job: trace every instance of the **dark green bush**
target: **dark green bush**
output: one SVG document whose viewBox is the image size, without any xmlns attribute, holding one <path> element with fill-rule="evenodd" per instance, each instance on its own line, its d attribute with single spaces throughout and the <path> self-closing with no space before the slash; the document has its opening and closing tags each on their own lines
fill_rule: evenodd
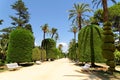
<svg viewBox="0 0 120 80">
<path fill-rule="evenodd" d="M 109 67 L 108 70 L 113 73 L 113 71 L 115 68 L 115 61 L 114 63 L 115 59 L 114 52 L 115 51 L 114 38 L 113 34 L 104 34 L 103 44 L 102 49 L 102 53 L 104 57 L 107 61 L 106 63 Z M 111 23 L 110 22 L 106 22 L 104 25 L 104 29 L 103 27 L 104 31 L 104 33 L 108 33 L 111 29 Z"/>
<path fill-rule="evenodd" d="M 102 47 L 101 49 L 102 41 L 102 32 L 103 32 L 102 28 L 101 28 L 98 26 L 93 24 L 91 25 L 86 26 L 79 31 L 78 38 L 78 43 L 79 57 L 80 61 L 88 62 L 89 61 L 90 62 L 91 60 L 91 63 L 98 62 L 103 62 L 104 60 L 102 54 Z"/>
<path fill-rule="evenodd" d="M 114 55 L 112 51 L 108 50 L 104 50 L 103 52 L 102 50 L 103 57 L 107 59 L 112 60 L 114 59 Z M 113 57 L 112 58 L 112 56 L 113 56 Z"/>
<path fill-rule="evenodd" d="M 7 61 L 10 62 L 19 62 L 17 63 L 26 62 L 30 62 L 32 59 L 32 51 L 34 44 L 34 39 L 33 35 L 30 31 L 23 29 L 19 28 L 21 29 L 17 29 L 11 32 L 9 40 L 8 50 L 7 57 Z"/>
<path fill-rule="evenodd" d="M 114 44 L 110 43 L 105 43 L 102 45 L 102 49 L 107 50 L 113 51 L 114 53 L 115 50 L 115 48 Z"/>
<path fill-rule="evenodd" d="M 108 35 L 104 37 L 103 40 L 104 42 L 109 43 L 114 43 L 114 37 L 112 35 Z"/>
<path fill-rule="evenodd" d="M 53 58 L 53 57 L 55 54 L 56 43 L 53 39 L 49 38 L 46 38 L 48 39 L 44 39 L 42 42 L 42 45 L 41 45 L 44 50 L 45 48 L 46 52 L 46 57 L 47 59 L 52 58 Z"/>
</svg>

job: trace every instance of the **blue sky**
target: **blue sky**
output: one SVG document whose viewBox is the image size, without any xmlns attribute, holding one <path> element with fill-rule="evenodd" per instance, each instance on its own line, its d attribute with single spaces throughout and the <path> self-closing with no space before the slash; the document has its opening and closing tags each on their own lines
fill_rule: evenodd
<svg viewBox="0 0 120 80">
<path fill-rule="evenodd" d="M 63 48 L 64 51 L 66 51 L 68 44 L 73 37 L 73 33 L 69 32 L 71 26 L 69 25 L 71 25 L 71 21 L 68 20 L 68 18 L 69 12 L 67 12 L 68 10 L 73 9 L 73 7 L 72 9 L 74 3 L 82 2 L 83 3 L 87 3 L 91 4 L 91 0 L 23 0 L 23 1 L 28 9 L 28 10 L 30 14 L 30 22 L 29 22 L 32 26 L 33 31 L 34 33 L 35 41 L 36 45 L 40 45 L 41 43 L 42 38 L 43 40 L 43 34 L 41 29 L 40 26 L 45 24 L 47 23 L 51 28 L 54 27 L 58 29 L 59 39 L 57 42 L 58 44 L 61 43 L 62 43 L 64 47 Z M 18 0 L 1 0 L 0 3 L 0 19 L 3 19 L 4 20 L 3 25 L 0 25 L 0 29 L 4 29 L 2 28 L 11 26 L 11 24 L 12 20 L 8 17 L 11 16 L 9 15 L 14 16 L 16 12 L 12 9 L 11 8 L 10 4 L 11 5 Z M 111 2 L 109 2 L 109 5 L 111 5 Z M 115 0 L 117 1 L 119 0 Z"/>
</svg>

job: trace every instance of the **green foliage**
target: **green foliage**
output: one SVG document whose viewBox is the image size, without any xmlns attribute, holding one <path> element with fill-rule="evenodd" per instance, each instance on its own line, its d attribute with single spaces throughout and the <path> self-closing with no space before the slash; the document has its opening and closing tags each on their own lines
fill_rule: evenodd
<svg viewBox="0 0 120 80">
<path fill-rule="evenodd" d="M 115 65 L 114 58 L 115 60 L 114 55 L 115 54 L 113 54 L 115 50 L 114 39 L 114 35 L 113 37 L 112 33 L 113 35 L 112 30 L 110 34 L 111 27 L 111 23 L 110 22 L 106 22 L 105 24 L 104 22 L 104 29 L 103 27 L 104 33 L 108 33 L 106 32 L 109 31 L 109 34 L 104 34 L 103 42 L 102 49 L 103 50 L 102 53 L 105 59 L 107 59 L 107 62 L 106 63 L 109 67 L 109 71 L 112 72 L 113 72 L 114 68 L 115 70 Z"/>
<path fill-rule="evenodd" d="M 116 64 L 120 64 L 120 51 L 117 50 L 114 52 Z"/>
<path fill-rule="evenodd" d="M 22 27 L 26 26 L 24 25 L 29 22 L 29 18 L 28 7 L 27 9 L 23 1 L 21 0 L 16 1 L 12 6 L 11 4 L 12 9 L 13 9 L 17 12 L 16 15 L 18 16 L 13 17 L 15 16 L 11 16 L 9 17 L 13 20 L 12 24 L 16 26 Z"/>
<path fill-rule="evenodd" d="M 40 61 L 45 61 L 46 59 L 46 51 L 44 49 L 40 49 L 37 47 L 35 47 L 32 51 L 32 60 L 35 61 L 42 60 Z"/>
<path fill-rule="evenodd" d="M 32 51 L 32 60 L 35 61 L 40 60 L 40 53 L 41 53 L 39 48 L 37 47 L 35 47 Z"/>
<path fill-rule="evenodd" d="M 75 43 L 73 41 L 73 43 L 69 49 L 69 51 L 68 55 L 69 53 L 68 57 L 72 60 L 77 60 L 75 59 L 79 56 L 75 53 L 77 53 L 77 48 Z"/>
<path fill-rule="evenodd" d="M 119 21 L 119 20 L 116 21 L 115 19 L 120 16 L 119 12 L 120 14 L 120 2 L 108 8 L 109 12 L 108 17 L 109 15 L 109 21 L 113 23 L 115 23 Z M 103 10 L 102 9 L 98 9 L 96 12 L 95 10 L 94 17 L 98 22 L 102 22 L 103 24 Z M 113 27 L 115 27 L 114 25 Z"/>
<path fill-rule="evenodd" d="M 56 43 L 53 39 L 49 38 L 48 39 L 44 39 L 42 42 L 42 45 L 41 45 L 43 49 L 47 50 L 46 51 L 46 55 L 47 59 L 52 58 L 54 58 L 55 53 Z"/>
<path fill-rule="evenodd" d="M 17 29 L 13 31 L 12 31 L 10 35 L 9 43 L 8 47 L 7 60 L 9 62 L 19 62 L 17 63 L 24 62 L 30 62 L 32 59 L 32 51 L 34 44 L 34 39 L 33 35 L 30 31 L 23 29 Z"/>
<path fill-rule="evenodd" d="M 102 34 L 102 29 L 96 25 L 89 25 L 81 29 L 78 35 L 78 43 L 79 57 L 80 61 L 85 62 L 93 60 L 93 64 L 95 59 L 96 62 L 103 62 L 104 60 L 101 53 L 102 51 L 101 47 L 102 43 L 102 36 L 101 32 Z"/>
</svg>

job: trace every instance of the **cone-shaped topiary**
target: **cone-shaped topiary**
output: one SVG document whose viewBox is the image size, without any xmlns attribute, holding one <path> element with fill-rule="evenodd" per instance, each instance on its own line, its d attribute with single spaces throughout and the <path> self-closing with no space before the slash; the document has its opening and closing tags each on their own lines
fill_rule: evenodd
<svg viewBox="0 0 120 80">
<path fill-rule="evenodd" d="M 33 35 L 30 31 L 23 29 L 19 28 L 21 29 L 17 29 L 11 32 L 9 42 L 8 48 L 7 59 L 8 62 L 19 62 L 17 63 L 26 62 L 30 62 L 32 59 L 32 51 L 34 44 L 34 39 Z"/>
<path fill-rule="evenodd" d="M 115 48 L 114 41 L 114 37 L 113 33 L 111 29 L 111 23 L 110 22 L 106 22 L 105 24 L 104 22 L 104 29 L 103 27 L 104 33 L 103 31 L 104 36 L 103 40 L 102 51 L 103 49 L 102 53 L 105 59 L 107 59 L 107 60 L 106 64 L 110 67 L 109 68 L 108 70 L 113 73 L 113 72 L 115 69 L 115 65 L 114 58 L 115 60 L 114 54 Z"/>
<path fill-rule="evenodd" d="M 104 61 L 104 60 L 101 53 L 102 51 L 101 47 L 102 43 L 102 34 L 101 36 L 102 30 L 99 26 L 92 24 L 93 25 L 89 25 L 81 29 L 78 35 L 78 45 L 79 53 L 80 59 L 79 57 L 80 61 L 85 62 L 91 61 L 91 65 L 94 66 L 95 65 L 94 62 L 97 61 L 95 62 L 100 62 Z"/>
</svg>

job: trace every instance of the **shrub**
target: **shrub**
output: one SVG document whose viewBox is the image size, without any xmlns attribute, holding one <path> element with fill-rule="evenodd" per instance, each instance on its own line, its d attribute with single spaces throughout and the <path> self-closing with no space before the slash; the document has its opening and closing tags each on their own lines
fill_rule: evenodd
<svg viewBox="0 0 120 80">
<path fill-rule="evenodd" d="M 39 48 L 37 47 L 35 47 L 32 51 L 32 60 L 35 61 L 40 60 L 40 53 L 41 53 Z"/>
<path fill-rule="evenodd" d="M 115 65 L 114 58 L 115 60 L 114 55 L 115 47 L 114 42 L 114 38 L 113 33 L 111 29 L 111 23 L 110 22 L 106 22 L 105 24 L 104 22 L 104 29 L 103 27 L 104 33 L 103 31 L 104 35 L 103 42 L 102 51 L 103 49 L 102 53 L 104 57 L 107 61 L 106 63 L 109 67 L 108 70 L 113 73 L 113 70 L 115 70 Z M 110 32 L 110 30 L 111 30 L 111 31 Z M 106 34 L 105 35 L 105 33 L 106 33 Z"/>
<path fill-rule="evenodd" d="M 53 57 L 55 54 L 55 50 L 54 50 L 56 47 L 56 43 L 53 39 L 49 38 L 48 39 L 44 39 L 42 42 L 42 45 L 41 45 L 44 50 L 45 48 L 46 52 L 46 57 L 47 59 L 52 58 L 53 58 Z"/>
<path fill-rule="evenodd" d="M 98 62 L 103 62 L 104 60 L 102 54 L 102 47 L 101 49 L 102 41 L 102 34 L 103 30 L 98 26 L 93 24 L 91 25 L 86 26 L 79 31 L 78 38 L 78 43 L 79 57 L 80 61 L 85 62 L 91 61 L 91 62 L 94 67 L 94 63 L 95 61 Z"/>
<path fill-rule="evenodd" d="M 8 62 L 19 62 L 17 63 L 26 62 L 30 62 L 32 59 L 32 51 L 34 44 L 34 39 L 33 35 L 30 31 L 23 29 L 19 28 L 21 29 L 17 29 L 11 32 L 10 35 L 8 48 L 7 59 Z"/>
</svg>

